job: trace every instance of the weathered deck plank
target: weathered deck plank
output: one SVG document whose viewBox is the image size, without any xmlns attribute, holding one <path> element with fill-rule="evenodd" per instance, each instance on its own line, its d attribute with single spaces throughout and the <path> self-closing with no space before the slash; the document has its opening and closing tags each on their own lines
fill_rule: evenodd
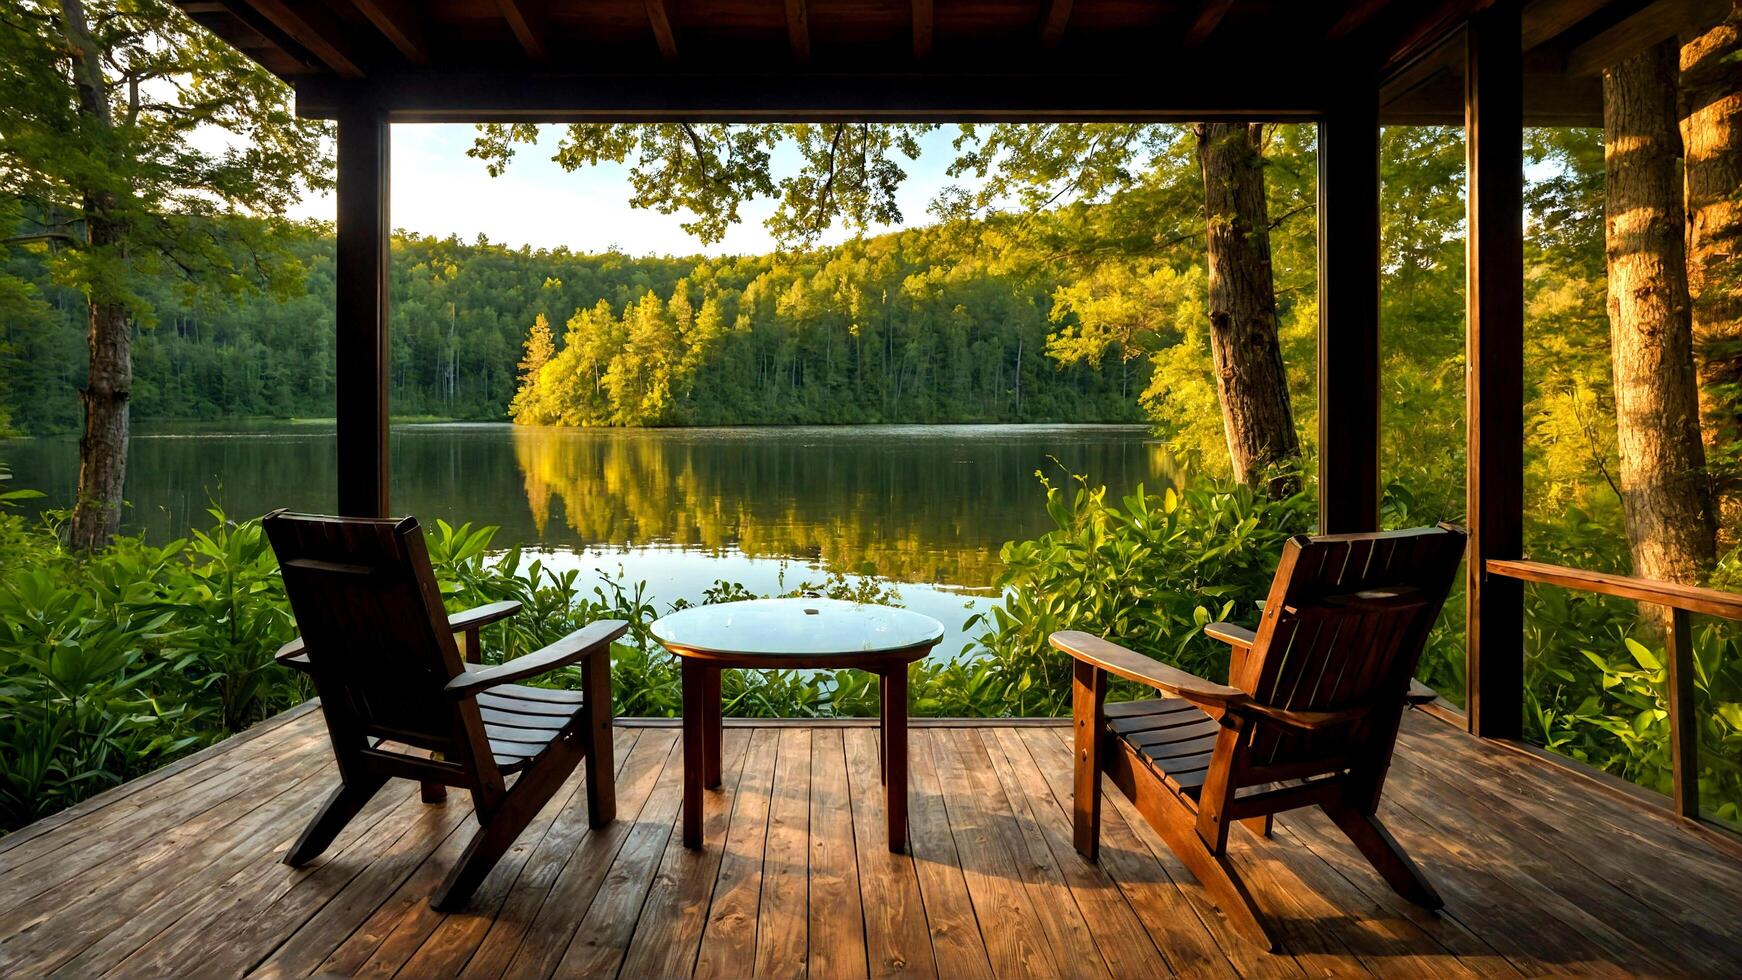
<svg viewBox="0 0 1742 980">
<path fill-rule="evenodd" d="M 1668 817 L 1529 757 L 1477 741 L 1426 717 L 1408 719 L 1382 814 L 1448 899 L 1444 914 L 1430 915 L 1393 896 L 1324 818 L 1312 813 L 1285 814 L 1269 841 L 1238 832 L 1235 856 L 1286 942 L 1277 956 L 1240 943 L 1186 872 L 1115 792 L 1108 795 L 1101 864 L 1084 863 L 1070 844 L 1070 748 L 1062 728 L 916 725 L 909 854 L 888 851 L 874 730 L 787 724 L 727 729 L 724 785 L 707 800 L 704 851 L 686 851 L 676 832 L 682 757 L 673 728 L 621 727 L 617 734 L 619 821 L 592 831 L 579 776 L 564 786 L 461 914 L 435 914 L 425 899 L 473 831 L 464 794 L 428 807 L 409 783 L 384 792 L 311 868 L 289 869 L 277 862 L 334 776 L 318 713 L 304 711 L 0 841 L 0 971 L 9 976 L 695 976 L 933 976 L 1376 975 L 1742 975 L 1742 910 L 1731 899 L 1742 882 L 1735 854 Z"/>
</svg>

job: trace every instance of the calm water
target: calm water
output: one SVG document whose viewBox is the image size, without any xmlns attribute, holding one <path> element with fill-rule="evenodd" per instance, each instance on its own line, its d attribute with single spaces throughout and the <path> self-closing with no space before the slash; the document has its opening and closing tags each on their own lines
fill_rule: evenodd
<svg viewBox="0 0 1742 980">
<path fill-rule="evenodd" d="M 1123 492 L 1139 483 L 1159 489 L 1177 473 L 1163 449 L 1138 426 L 913 426 L 588 430 L 461 424 L 398 426 L 392 433 L 393 505 L 431 525 L 437 519 L 499 525 L 497 545 L 520 543 L 550 553 L 547 562 L 645 582 L 661 606 L 680 597 L 693 599 L 718 578 L 742 583 L 756 592 L 782 592 L 835 571 L 896 582 L 904 605 L 940 618 L 949 632 L 939 652 L 955 653 L 966 639 L 958 628 L 971 610 L 985 606 L 1003 542 L 1044 532 L 1048 523 L 1035 470 L 1062 475 L 1059 465 Z M 206 428 L 140 426 L 133 442 L 127 493 L 129 529 L 165 541 L 207 521 L 209 501 L 218 500 L 233 517 L 254 516 L 279 506 L 324 512 L 332 507 L 334 438 L 331 425 L 275 423 Z M 48 492 L 47 506 L 68 506 L 78 473 L 74 439 L 0 441 L 0 460 L 10 464 L 16 485 Z"/>
</svg>

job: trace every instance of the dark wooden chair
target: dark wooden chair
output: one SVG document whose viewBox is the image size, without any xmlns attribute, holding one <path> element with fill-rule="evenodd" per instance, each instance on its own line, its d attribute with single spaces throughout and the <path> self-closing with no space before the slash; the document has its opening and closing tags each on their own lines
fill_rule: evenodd
<svg viewBox="0 0 1742 980">
<path fill-rule="evenodd" d="M 595 828 L 614 819 L 609 645 L 628 628 L 623 621 L 598 621 L 538 651 L 489 668 L 463 661 L 454 634 L 466 633 L 469 656 L 477 658 L 479 628 L 518 612 L 518 603 L 502 602 L 447 616 L 416 520 L 321 517 L 277 511 L 263 519 L 301 635 L 278 652 L 279 662 L 311 674 L 322 705 L 341 781 L 284 859 L 298 867 L 316 858 L 390 777 L 421 780 L 426 802 L 440 802 L 448 785 L 470 791 L 480 829 L 430 902 L 444 912 L 461 906 L 584 756 L 589 820 Z M 511 682 L 580 663 L 584 679 L 581 692 L 532 688 Z"/>
<path fill-rule="evenodd" d="M 1233 647 L 1228 685 L 1207 681 L 1095 636 L 1075 631 L 1054 633 L 1050 643 L 1074 657 L 1075 848 L 1092 861 L 1097 855 L 1103 772 L 1122 791 L 1205 888 L 1240 933 L 1271 950 L 1277 948 L 1265 920 L 1227 855 L 1230 825 L 1237 821 L 1267 837 L 1274 813 L 1315 805 L 1323 809 L 1396 892 L 1421 906 L 1438 909 L 1443 901 L 1377 818 L 1378 803 L 1405 705 L 1431 700 L 1434 694 L 1412 680 L 1422 649 L 1457 572 L 1467 534 L 1457 527 L 1445 525 L 1405 531 L 1295 538 L 1287 541 L 1256 631 L 1214 623 L 1205 632 Z M 1157 689 L 1163 698 L 1110 704 L 1105 701 L 1109 674 Z"/>
</svg>

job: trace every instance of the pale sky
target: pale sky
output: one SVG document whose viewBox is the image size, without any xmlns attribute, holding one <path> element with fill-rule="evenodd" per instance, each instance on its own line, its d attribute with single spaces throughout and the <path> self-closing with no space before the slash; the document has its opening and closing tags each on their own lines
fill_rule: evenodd
<svg viewBox="0 0 1742 980">
<path fill-rule="evenodd" d="M 614 247 L 628 255 L 759 254 L 773 250 L 775 244 L 762 223 L 775 207 L 773 201 L 759 200 L 741 209 L 742 221 L 719 243 L 705 246 L 681 229 L 682 216 L 629 207 L 628 167 L 608 164 L 568 174 L 550 159 L 562 128 L 544 127 L 539 146 L 521 145 L 503 177 L 490 178 L 482 162 L 465 156 L 476 132 L 470 124 L 400 124 L 392 127 L 392 227 L 442 237 L 452 233 L 469 242 L 481 232 L 494 242 L 541 247 L 565 245 L 576 252 L 597 253 Z M 908 176 L 897 196 L 907 227 L 931 222 L 927 208 L 938 191 L 954 182 L 944 171 L 952 157 L 953 126 L 926 134 L 918 161 L 902 161 Z M 329 194 L 305 200 L 293 216 L 333 220 L 335 206 Z M 797 156 L 789 149 L 775 153 L 776 176 L 791 171 Z M 851 236 L 839 227 L 823 239 L 834 244 Z"/>
</svg>

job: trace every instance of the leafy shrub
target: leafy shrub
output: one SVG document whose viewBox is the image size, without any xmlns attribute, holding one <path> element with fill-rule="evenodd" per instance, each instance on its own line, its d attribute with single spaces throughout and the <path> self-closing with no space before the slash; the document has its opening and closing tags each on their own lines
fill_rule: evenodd
<svg viewBox="0 0 1742 980">
<path fill-rule="evenodd" d="M 1071 476 L 1077 487 L 1055 486 L 1042 477 L 1054 529 L 1031 541 L 1008 543 L 1001 552 L 1003 603 L 969 621 L 985 627 L 978 640 L 987 652 L 985 661 L 959 665 L 965 676 L 952 677 L 953 683 L 988 692 L 1006 710 L 992 713 L 1055 715 L 1069 712 L 1071 661 L 1051 648 L 1047 639 L 1056 630 L 1077 629 L 1117 638 L 1122 644 L 1197 674 L 1215 678 L 1227 676 L 1226 646 L 1202 636 L 1202 627 L 1215 620 L 1254 623 L 1286 539 L 1311 530 L 1317 520 L 1314 502 L 1304 491 L 1276 501 L 1241 484 L 1210 480 L 1185 489 L 1150 495 L 1140 486 L 1118 504 L 1108 503 L 1106 490 Z"/>
</svg>

